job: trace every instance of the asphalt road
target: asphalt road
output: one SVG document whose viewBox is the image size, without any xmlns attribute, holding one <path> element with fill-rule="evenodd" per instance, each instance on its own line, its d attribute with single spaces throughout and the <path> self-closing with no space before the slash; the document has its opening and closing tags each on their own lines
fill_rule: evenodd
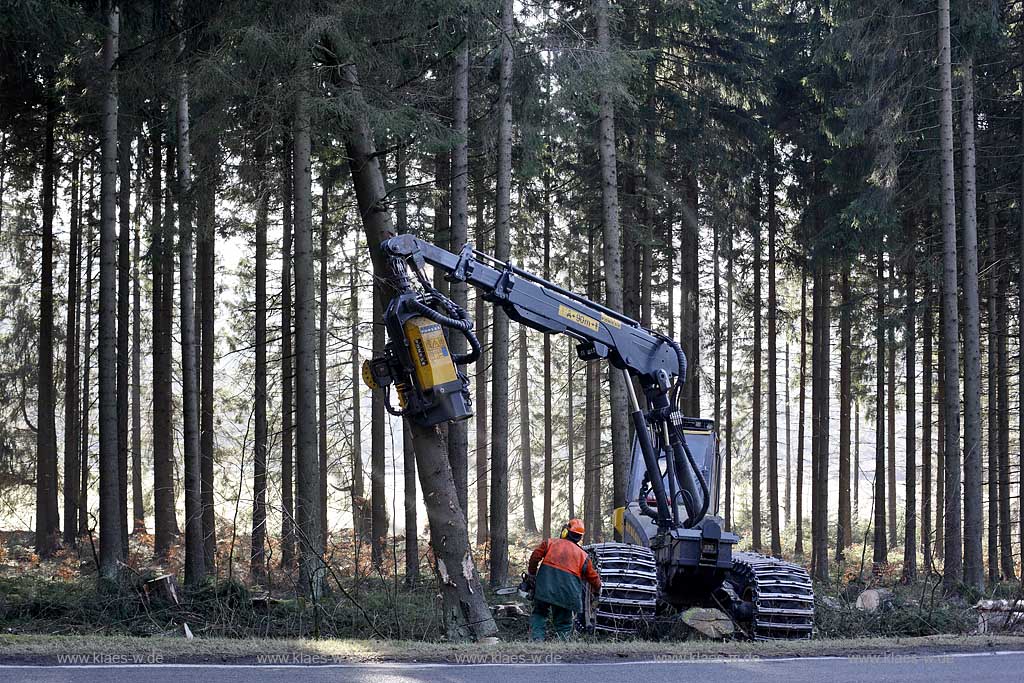
<svg viewBox="0 0 1024 683">
<path fill-rule="evenodd" d="M 743 681 L 783 680 L 787 683 L 804 683 L 862 681 L 870 683 L 960 681 L 1021 681 L 1024 670 L 1024 652 L 898 656 L 796 658 L 753 660 L 712 660 L 547 664 L 392 664 L 284 666 L 171 664 L 136 666 L 131 665 L 19 666 L 0 665 L 0 683 L 132 683 L 139 680 L 148 683 L 330 683 L 344 682 L 401 683 L 435 682 L 442 683 L 533 683 L 571 680 L 586 683 L 622 683 L 627 680 L 641 680 L 645 683 Z"/>
</svg>

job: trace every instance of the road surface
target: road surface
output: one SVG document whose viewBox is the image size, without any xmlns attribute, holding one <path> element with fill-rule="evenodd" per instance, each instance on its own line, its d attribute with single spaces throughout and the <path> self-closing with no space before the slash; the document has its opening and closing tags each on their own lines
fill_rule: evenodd
<svg viewBox="0 0 1024 683">
<path fill-rule="evenodd" d="M 542 663 L 418 664 L 238 665 L 228 664 L 86 665 L 0 665 L 0 683 L 132 683 L 139 680 L 149 683 L 427 683 L 474 683 L 481 680 L 491 683 L 533 683 L 570 680 L 591 683 L 621 683 L 632 680 L 655 683 L 738 681 L 753 683 L 778 679 L 790 683 L 805 683 L 861 681 L 873 683 L 960 681 L 1022 681 L 1024 652 L 995 652 L 991 653 L 764 659 L 701 660 L 546 664 Z"/>
</svg>

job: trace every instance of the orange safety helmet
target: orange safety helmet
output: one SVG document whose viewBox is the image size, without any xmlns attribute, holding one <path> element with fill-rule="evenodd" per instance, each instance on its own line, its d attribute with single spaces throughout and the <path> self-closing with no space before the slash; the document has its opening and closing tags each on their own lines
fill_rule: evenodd
<svg viewBox="0 0 1024 683">
<path fill-rule="evenodd" d="M 585 527 L 583 522 L 579 518 L 574 518 L 569 520 L 565 527 L 566 532 L 579 535 L 581 538 L 585 533 Z"/>
</svg>

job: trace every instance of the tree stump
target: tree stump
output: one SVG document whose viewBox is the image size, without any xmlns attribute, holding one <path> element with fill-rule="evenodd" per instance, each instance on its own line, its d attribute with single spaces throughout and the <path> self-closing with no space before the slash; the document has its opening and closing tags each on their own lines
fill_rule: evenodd
<svg viewBox="0 0 1024 683">
<path fill-rule="evenodd" d="M 861 610 L 870 612 L 874 612 L 891 606 L 893 600 L 893 596 L 892 592 L 886 589 L 868 589 L 861 593 L 856 600 L 856 607 Z"/>
<path fill-rule="evenodd" d="M 144 587 L 144 594 L 148 600 L 156 600 L 175 605 L 180 605 L 179 590 L 175 575 L 169 574 L 165 574 L 145 582 Z"/>
</svg>

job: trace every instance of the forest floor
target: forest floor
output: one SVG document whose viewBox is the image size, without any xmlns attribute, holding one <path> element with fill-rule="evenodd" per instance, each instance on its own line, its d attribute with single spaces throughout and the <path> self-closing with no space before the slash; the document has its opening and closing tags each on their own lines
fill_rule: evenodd
<svg viewBox="0 0 1024 683">
<path fill-rule="evenodd" d="M 75 550 L 63 549 L 53 559 L 41 560 L 31 552 L 31 533 L 0 533 L 0 655 L 11 657 L 55 656 L 63 652 L 140 651 L 155 647 L 168 658 L 191 656 L 238 659 L 269 653 L 307 653 L 369 662 L 376 658 L 440 661 L 482 649 L 437 642 L 444 625 L 432 574 L 424 561 L 420 579 L 408 585 L 395 569 L 403 540 L 395 540 L 380 571 L 371 568 L 368 548 L 353 548 L 351 542 L 332 544 L 331 561 L 336 570 L 328 582 L 328 594 L 316 605 L 296 596 L 294 569 L 281 569 L 276 561 L 264 587 L 248 581 L 248 564 L 238 559 L 249 538 L 222 538 L 217 577 L 195 588 L 181 588 L 178 604 L 147 593 L 144 582 L 162 574 L 180 572 L 178 548 L 162 563 L 152 561 L 152 537 L 133 535 L 121 585 L 115 590 L 99 588 L 88 538 Z M 973 636 L 979 620 L 972 604 L 980 597 L 1022 598 L 1020 582 L 997 584 L 987 594 L 949 600 L 942 595 L 941 578 L 935 574 L 903 584 L 898 564 L 881 574 L 872 574 L 860 565 L 860 552 L 849 552 L 850 565 L 836 566 L 832 582 L 816 584 L 815 640 L 787 643 L 697 642 L 677 631 L 656 641 L 616 641 L 584 635 L 569 649 L 590 658 L 689 656 L 801 656 L 873 652 L 964 649 L 1024 649 L 1024 638 Z M 487 652 L 500 657 L 547 651 L 529 643 L 527 618 L 522 614 L 498 618 L 501 647 Z M 856 597 L 867 587 L 887 587 L 892 597 L 883 609 L 866 611 L 856 608 Z M 513 546 L 513 569 L 523 566 L 531 544 L 523 540 Z M 509 598 L 489 595 L 492 603 L 509 603 Z"/>
</svg>

